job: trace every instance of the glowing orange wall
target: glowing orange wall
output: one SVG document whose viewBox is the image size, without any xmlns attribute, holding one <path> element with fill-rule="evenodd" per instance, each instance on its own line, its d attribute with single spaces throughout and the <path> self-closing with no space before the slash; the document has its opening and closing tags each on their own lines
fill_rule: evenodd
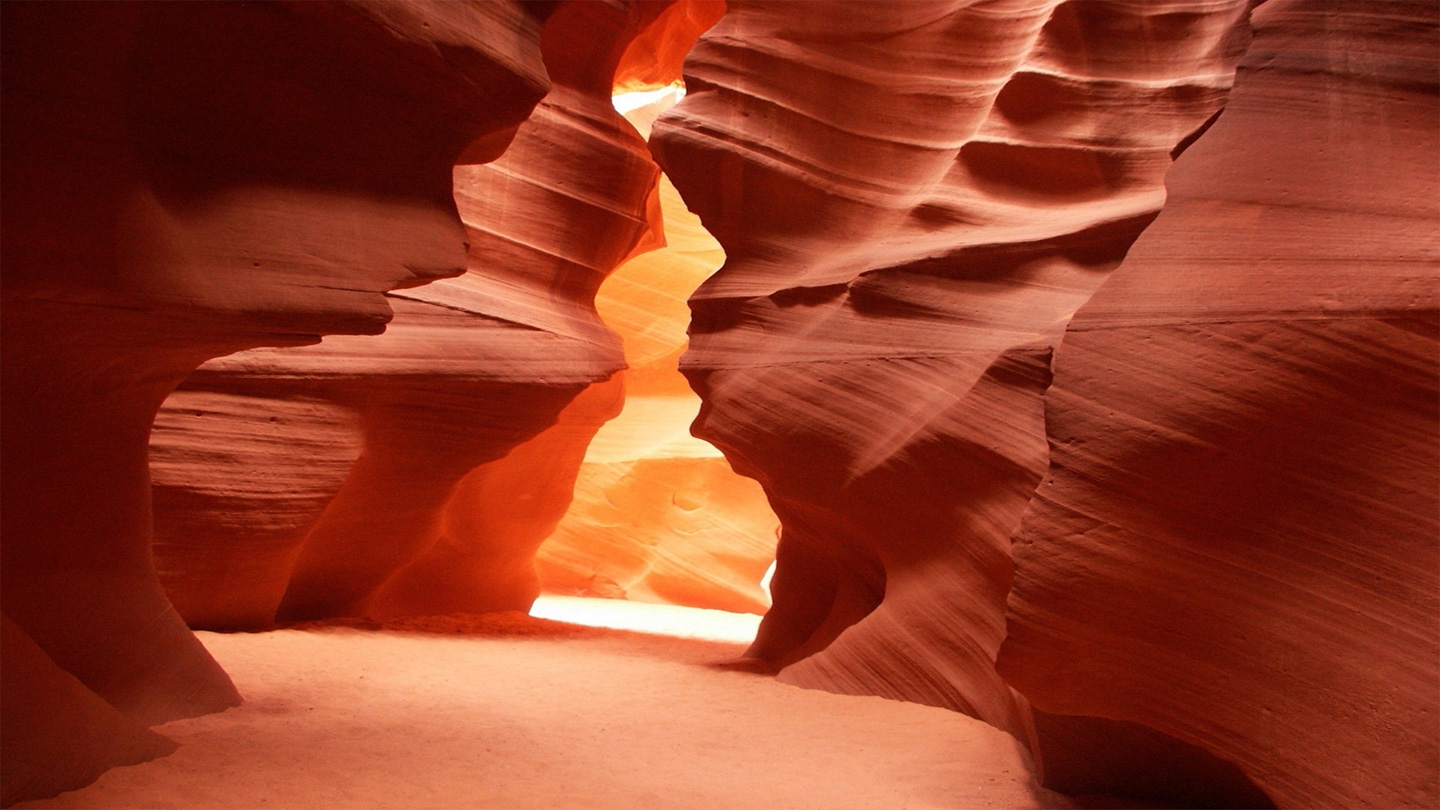
<svg viewBox="0 0 1440 810">
<path fill-rule="evenodd" d="M 770 601 L 759 584 L 773 558 L 779 524 L 757 482 L 735 474 L 717 448 L 688 434 L 701 403 L 676 368 L 687 343 L 688 295 L 724 263 L 724 252 L 684 205 L 674 187 L 662 175 L 658 192 L 666 245 L 635 257 L 616 270 L 600 288 L 595 305 L 605 323 L 622 336 L 628 369 L 620 373 L 625 385 L 624 411 L 601 428 L 590 445 L 579 472 L 570 509 L 537 555 L 536 564 L 546 591 L 554 593 L 611 597 L 763 614 Z M 675 102 L 672 94 L 626 114 L 644 135 L 657 112 Z"/>
</svg>

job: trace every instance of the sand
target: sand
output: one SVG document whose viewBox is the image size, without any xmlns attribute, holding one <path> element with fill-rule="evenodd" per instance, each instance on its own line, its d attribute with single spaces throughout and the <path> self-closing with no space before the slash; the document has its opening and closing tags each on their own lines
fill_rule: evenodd
<svg viewBox="0 0 1440 810">
<path fill-rule="evenodd" d="M 247 698 L 243 706 L 220 714 L 166 724 L 157 729 L 182 744 L 177 754 L 144 765 L 114 769 L 87 788 L 17 807 L 86 808 L 1019 808 L 1070 806 L 1065 798 L 1037 787 L 1027 755 L 1013 738 L 975 720 L 948 711 L 873 697 L 850 697 L 782 685 L 766 675 L 718 666 L 744 650 L 740 644 L 590 628 L 510 614 L 385 627 L 319 625 L 254 634 L 198 634 Z"/>
</svg>

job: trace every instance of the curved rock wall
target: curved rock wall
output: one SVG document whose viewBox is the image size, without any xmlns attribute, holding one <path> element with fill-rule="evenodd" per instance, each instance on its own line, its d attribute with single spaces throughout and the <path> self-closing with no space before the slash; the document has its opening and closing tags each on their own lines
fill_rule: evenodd
<svg viewBox="0 0 1440 810">
<path fill-rule="evenodd" d="M 577 394 L 623 367 L 618 338 L 599 321 L 592 302 L 598 285 L 626 256 L 657 244 L 656 169 L 641 138 L 610 106 L 611 83 L 633 38 L 663 22 L 670 2 L 608 3 L 563 3 L 545 22 L 541 46 L 554 87 L 498 161 L 455 167 L 455 198 L 467 228 L 470 270 L 460 278 L 390 294 L 397 315 L 384 336 L 330 339 L 314 347 L 252 351 L 209 362 L 178 391 L 156 431 L 157 557 L 167 587 L 192 626 L 267 627 L 274 621 L 340 616 L 429 614 L 527 608 L 539 586 L 529 560 L 568 497 L 561 456 L 582 452 L 590 434 L 615 411 L 602 391 L 571 405 Z M 562 418 L 565 449 L 513 455 L 506 476 L 471 471 L 496 461 Z M 298 443 L 284 448 L 290 430 L 326 445 L 320 454 Z"/>
<path fill-rule="evenodd" d="M 1440 800 L 1440 527 L 1437 9 L 1421 0 L 1271 0 L 1250 20 L 1249 0 L 737 1 L 689 60 L 686 103 L 659 121 L 651 148 L 728 257 L 695 296 L 686 374 L 704 399 L 695 430 L 761 486 L 783 524 L 771 608 L 750 651 L 794 684 L 936 704 L 972 714 L 1035 744 L 1050 785 L 1216 805 L 1430 807 Z M 639 136 L 610 108 L 610 91 L 671 84 L 675 59 L 720 11 L 714 2 L 0 4 L 4 45 L 0 545 L 0 804 L 53 793 L 174 748 L 144 726 L 234 706 L 240 696 L 186 627 L 263 628 L 279 617 L 402 616 L 524 608 L 538 589 L 532 556 L 580 489 L 570 538 L 540 556 L 557 584 L 604 590 L 594 537 L 616 500 L 662 528 L 724 536 L 730 560 L 645 549 L 636 530 L 615 532 L 612 585 L 668 601 L 719 600 L 749 610 L 759 522 L 713 520 L 749 495 L 717 486 L 715 456 L 636 457 L 624 418 L 583 465 L 589 441 L 625 400 L 652 406 L 678 393 L 669 369 L 681 338 L 631 312 L 633 370 L 620 376 L 620 343 L 590 305 L 609 270 L 660 242 L 656 168 Z M 675 303 L 662 267 L 633 283 Z M 542 50 L 556 90 L 522 127 L 546 86 Z M 1247 46 L 1234 100 L 1216 119 Z"/>
<path fill-rule="evenodd" d="M 1433 3 L 1269 1 L 1255 13 L 1255 36 L 1223 116 L 1176 164 L 1167 179 L 1171 199 L 1119 269 L 1072 320 L 1058 355 L 1046 409 L 1052 464 L 1015 540 L 1016 576 L 1000 664 L 1006 679 L 1046 712 L 1141 723 L 1201 746 L 1237 764 L 1282 807 L 1433 807 L 1440 798 L 1440 544 L 1440 430 L 1440 345 L 1440 131 L 1440 12 Z M 1104 725 L 1091 722 L 1088 737 L 1054 736 L 1046 759 L 1109 755 Z"/>
<path fill-rule="evenodd" d="M 1027 738 L 1026 712 L 994 670 L 1011 578 L 1010 538 L 1047 462 L 1041 395 L 1050 381 L 1049 358 L 1067 319 L 1101 283 L 1160 208 L 1172 151 L 1221 107 L 1248 35 L 1247 2 L 1099 3 L 1097 2 L 733 2 L 725 19 L 702 39 L 686 65 L 689 97 L 656 125 L 651 150 L 729 257 L 724 267 L 692 297 L 691 346 L 681 366 L 705 403 L 694 429 L 763 486 L 783 525 L 770 610 L 750 654 L 783 667 L 782 680 L 844 692 L 884 695 L 954 708 Z"/>
<path fill-rule="evenodd" d="M 585 388 L 560 411 L 555 424 L 510 450 L 505 456 L 469 471 L 459 482 L 440 516 L 441 535 L 425 554 L 397 571 L 378 592 L 366 612 L 377 619 L 505 610 L 528 610 L 541 588 L 535 561 L 536 551 L 566 513 L 586 449 L 599 427 L 621 411 L 625 388 L 618 376 Z"/>
<path fill-rule="evenodd" d="M 465 149 L 494 157 L 547 88 L 538 46 L 539 23 L 518 4 L 409 4 L 5 4 L 3 10 L 3 271 L 3 456 L 0 471 L 4 644 L 3 802 L 81 785 L 104 768 L 164 754 L 167 744 L 142 726 L 223 709 L 240 701 L 233 686 L 175 613 L 152 567 L 147 435 L 160 404 L 183 377 L 208 358 L 260 345 L 299 345 L 328 333 L 375 334 L 391 316 L 385 292 L 463 271 L 463 235 L 450 193 L 450 168 Z"/>
<path fill-rule="evenodd" d="M 588 447 L 574 483 L 574 502 L 536 555 L 536 566 L 546 591 L 569 595 L 583 594 L 762 614 L 770 602 L 759 585 L 774 556 L 777 521 L 756 481 L 735 474 L 716 448 L 689 435 L 689 427 L 701 404 L 678 370 L 678 359 L 686 344 L 687 296 L 720 266 L 725 256 L 663 175 L 660 193 L 667 245 L 628 261 L 605 282 L 595 302 L 601 315 L 623 338 L 628 368 L 623 374 L 625 397 L 623 412 L 600 429 Z"/>
<path fill-rule="evenodd" d="M 613 78 L 613 93 L 618 94 L 648 90 L 677 84 L 681 81 L 683 61 L 700 35 L 713 26 L 726 12 L 726 0 L 682 0 L 670 4 L 659 15 L 657 22 L 632 39 L 626 47 Z M 648 138 L 648 128 L 641 133 Z"/>
</svg>

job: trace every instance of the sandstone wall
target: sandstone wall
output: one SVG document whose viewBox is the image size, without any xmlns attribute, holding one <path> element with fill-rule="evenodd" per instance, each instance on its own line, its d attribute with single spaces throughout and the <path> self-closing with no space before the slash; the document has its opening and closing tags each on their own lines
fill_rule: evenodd
<svg viewBox="0 0 1440 810">
<path fill-rule="evenodd" d="M 610 106 L 611 87 L 632 41 L 647 31 L 651 42 L 669 42 L 689 19 L 665 2 L 608 3 L 562 3 L 545 23 L 540 47 L 554 88 L 519 130 L 505 155 L 490 164 L 456 166 L 453 186 L 470 247 L 467 273 L 422 289 L 391 293 L 396 318 L 382 337 L 328 339 L 318 346 L 245 352 L 207 363 L 167 404 L 155 433 L 158 565 L 179 610 L 193 626 L 233 628 L 336 616 L 396 616 L 527 608 L 539 588 L 530 558 L 569 500 L 568 482 L 592 433 L 617 410 L 614 384 L 575 400 L 587 388 L 623 367 L 618 337 L 599 320 L 592 303 L 599 283 L 628 256 L 660 243 L 655 167 L 641 137 Z M 548 452 L 511 452 L 555 423 Z M 488 466 L 505 458 L 503 475 Z"/>
<path fill-rule="evenodd" d="M 694 429 L 763 486 L 783 525 L 771 609 L 749 654 L 782 667 L 781 680 L 838 691 L 901 698 L 961 710 L 1028 739 L 1027 713 L 994 669 L 1011 577 L 1010 538 L 1047 462 L 1042 396 L 1050 380 L 1050 356 L 1069 317 L 1103 281 L 1161 207 L 1172 151 L 1220 109 L 1248 37 L 1248 2 L 1105 3 L 992 2 L 736 2 L 686 61 L 688 98 L 657 123 L 651 144 L 664 169 L 727 253 L 726 265 L 692 297 L 691 345 L 681 366 L 705 403 Z"/>
<path fill-rule="evenodd" d="M 737 3 L 686 63 L 691 97 L 658 123 L 651 149 L 729 256 L 725 267 L 696 294 L 687 374 L 706 402 L 696 429 L 764 486 L 784 525 L 771 609 L 750 652 L 799 685 L 917 700 L 967 711 L 1035 742 L 1049 784 L 1070 792 L 1110 791 L 1207 806 L 1428 806 L 1436 800 L 1440 600 L 1437 534 L 1436 9 L 1421 3 L 1274 3 L 1261 10 L 1234 106 L 1215 118 L 1251 33 L 1247 3 L 851 4 L 822 13 L 795 3 Z M 1164 214 L 1122 266 L 1127 249 L 1160 209 L 1166 168 L 1179 156 Z"/>
<path fill-rule="evenodd" d="M 1436 430 L 1440 390 L 1440 196 L 1437 12 L 1435 4 L 1270 0 L 1255 13 L 1255 34 L 1223 116 L 1169 172 L 1167 205 L 1118 270 L 1072 320 L 1059 350 L 1045 411 L 1052 463 L 1015 539 L 1016 577 L 1000 664 L 1006 678 L 1044 712 L 1126 721 L 1161 730 L 1233 761 L 1282 807 L 1430 807 L 1440 800 L 1440 521 L 1440 430 Z M 1047 759 L 1109 757 L 1106 727 L 1091 722 L 1086 736 L 1053 735 Z"/>
<path fill-rule="evenodd" d="M 535 564 L 545 590 L 558 594 L 599 596 L 763 614 L 770 601 L 759 585 L 774 556 L 778 522 L 757 482 L 735 474 L 717 448 L 688 434 L 701 403 L 677 369 L 690 313 L 685 299 L 724 262 L 724 253 L 685 206 L 673 186 L 662 175 L 660 191 L 667 245 L 629 260 L 604 283 L 595 302 L 603 318 L 621 335 L 629 368 L 623 373 L 624 409 L 594 435 L 574 478 L 574 500 L 536 555 Z"/>
<path fill-rule="evenodd" d="M 0 492 L 1 804 L 56 792 L 174 749 L 147 725 L 224 709 L 241 698 L 186 627 L 263 628 L 281 620 L 336 616 L 384 618 L 525 608 L 538 590 L 535 549 L 558 526 L 539 563 L 553 587 L 761 611 L 753 581 L 773 526 L 723 465 L 753 477 L 783 525 L 770 609 L 749 654 L 797 685 L 918 701 L 973 714 L 1031 743 L 1050 785 L 1068 792 L 1106 791 L 1201 806 L 1434 806 L 1440 799 L 1440 380 L 1439 13 L 1423 0 L 1270 0 L 1253 14 L 1250 0 L 736 1 L 687 62 L 688 99 L 658 121 L 650 148 L 610 107 L 610 92 L 672 84 L 678 59 L 721 11 L 715 2 L 0 4 L 4 45 Z M 704 274 L 659 258 L 606 303 L 627 345 L 597 317 L 595 296 L 608 272 L 661 242 L 662 201 L 651 151 L 724 250 L 725 266 L 695 293 L 685 374 L 702 397 L 694 432 L 724 450 L 724 461 L 686 437 L 641 438 L 638 424 L 684 422 L 676 364 L 680 287 Z"/>
<path fill-rule="evenodd" d="M 4 644 L 3 802 L 81 785 L 112 764 L 139 762 L 169 749 L 143 726 L 224 709 L 240 701 L 231 683 L 174 612 L 152 567 L 147 437 L 159 405 L 183 377 L 208 358 L 251 347 L 311 343 L 324 333 L 378 333 L 391 315 L 385 291 L 459 273 L 464 267 L 463 235 L 450 193 L 450 168 L 467 148 L 476 160 L 496 155 L 547 88 L 539 51 L 540 23 L 517 4 L 5 4 L 3 10 L 3 289 L 3 456 L 0 471 Z"/>
</svg>

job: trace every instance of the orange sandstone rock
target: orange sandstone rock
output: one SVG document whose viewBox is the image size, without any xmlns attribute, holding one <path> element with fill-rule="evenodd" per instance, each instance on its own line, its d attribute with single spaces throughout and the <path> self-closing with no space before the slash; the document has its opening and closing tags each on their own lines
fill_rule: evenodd
<svg viewBox="0 0 1440 810">
<path fill-rule="evenodd" d="M 598 428 L 621 410 L 624 394 L 623 383 L 617 377 L 585 388 L 560 411 L 555 424 L 510 450 L 503 458 L 476 467 L 459 480 L 438 518 L 438 536 L 427 552 L 392 575 L 370 603 L 366 614 L 379 620 L 458 613 L 527 610 L 542 587 L 535 566 L 535 552 L 565 514 L 586 448 Z"/>
<path fill-rule="evenodd" d="M 1016 576 L 1000 663 L 1005 678 L 1062 727 L 1090 717 L 1083 737 L 1060 732 L 1041 744 L 1045 759 L 1113 760 L 1122 780 L 1149 766 L 1116 746 L 1112 720 L 1158 729 L 1234 762 L 1281 807 L 1434 807 L 1440 799 L 1440 636 L 1440 502 L 1440 345 L 1440 197 L 1440 99 L 1436 45 L 1440 16 L 1434 4 L 1271 0 L 1255 13 L 1255 36 L 1222 117 L 1180 158 L 1166 180 L 1171 199 L 1116 273 L 1075 316 L 1066 332 L 1045 406 L 1052 463 L 1015 539 Z"/>
<path fill-rule="evenodd" d="M 3 782 L 0 786 L 0 804 L 7 806 L 24 799 L 48 796 L 88 783 L 113 766 L 137 764 L 173 753 L 177 744 L 121 713 L 58 666 L 9 618 L 0 614 L 0 652 L 5 662 L 5 677 L 0 682 L 0 701 L 4 707 L 5 732 L 0 737 L 0 756 L 5 760 Z"/>
<path fill-rule="evenodd" d="M 724 16 L 726 6 L 724 0 L 679 0 L 663 10 L 657 24 L 649 27 L 627 45 L 614 74 L 612 93 L 627 93 L 672 85 L 682 80 L 682 63 L 698 38 Z"/>
<path fill-rule="evenodd" d="M 774 556 L 777 521 L 757 483 L 736 475 L 715 447 L 688 435 L 700 403 L 677 369 L 678 358 L 685 345 L 689 312 L 685 298 L 722 264 L 725 255 L 681 201 L 673 186 L 662 177 L 661 196 L 667 245 L 632 259 L 607 279 L 596 299 L 597 311 L 623 338 L 627 363 L 624 410 L 597 432 L 575 480 L 573 505 L 535 558 L 543 584 L 550 592 L 614 597 L 762 614 L 770 601 L 758 586 Z"/>
<path fill-rule="evenodd" d="M 657 123 L 651 145 L 660 163 L 727 254 L 726 265 L 692 297 L 691 345 L 680 366 L 704 401 L 695 433 L 719 446 L 736 469 L 760 481 L 783 524 L 771 609 L 749 654 L 782 665 L 781 680 L 844 692 L 881 695 L 954 708 L 1028 739 L 1025 708 L 994 670 L 1011 578 L 1010 538 L 1047 462 L 1041 397 L 1050 381 L 1050 355 L 1068 318 L 1104 280 L 1160 208 L 1172 151 L 1220 108 L 1248 35 L 1246 2 L 1100 3 L 1022 2 L 735 2 L 686 61 L 687 99 Z"/>
<path fill-rule="evenodd" d="M 85 783 L 106 766 L 162 754 L 166 745 L 137 727 L 224 709 L 240 701 L 231 683 L 174 612 L 152 566 L 147 437 L 160 404 L 183 377 L 208 358 L 255 346 L 307 344 L 325 333 L 376 333 L 391 316 L 385 292 L 463 271 L 463 233 L 450 196 L 450 167 L 465 148 L 482 141 L 493 157 L 546 89 L 538 48 L 539 24 L 519 4 L 419 4 L 4 4 L 3 235 L 0 239 L 3 457 L 0 461 L 0 585 L 6 624 L 3 778 L 7 801 Z"/>
<path fill-rule="evenodd" d="M 266 439 L 276 431 L 263 423 L 186 419 L 183 399 L 155 437 L 157 454 L 210 466 L 168 465 L 156 489 L 181 512 L 159 517 L 166 530 L 154 547 L 168 584 L 193 624 L 262 627 L 274 620 L 525 609 L 539 589 L 528 560 L 569 496 L 560 459 L 581 454 L 590 434 L 614 412 L 601 392 L 564 411 L 585 387 L 608 378 L 623 365 L 619 342 L 594 311 L 595 288 L 625 258 L 659 241 L 653 189 L 658 171 L 638 134 L 611 108 L 610 89 L 628 43 L 665 19 L 668 2 L 560 4 L 545 22 L 540 43 L 554 87 L 497 162 L 455 167 L 454 194 L 469 238 L 469 272 L 436 286 L 391 293 L 396 318 L 382 337 L 328 339 L 318 346 L 245 352 L 212 362 L 189 380 L 179 395 L 220 397 L 221 408 L 242 416 L 249 403 L 273 401 L 294 412 L 294 428 L 329 446 L 322 457 L 298 444 L 286 455 Z M 571 448 L 511 452 L 556 422 Z M 253 458 L 277 481 L 303 482 L 290 493 L 267 487 L 252 498 Z M 223 445 L 224 435 L 240 438 L 218 466 L 190 448 Z M 476 471 L 505 458 L 510 477 Z M 294 518 L 274 526 L 277 505 Z"/>
</svg>

